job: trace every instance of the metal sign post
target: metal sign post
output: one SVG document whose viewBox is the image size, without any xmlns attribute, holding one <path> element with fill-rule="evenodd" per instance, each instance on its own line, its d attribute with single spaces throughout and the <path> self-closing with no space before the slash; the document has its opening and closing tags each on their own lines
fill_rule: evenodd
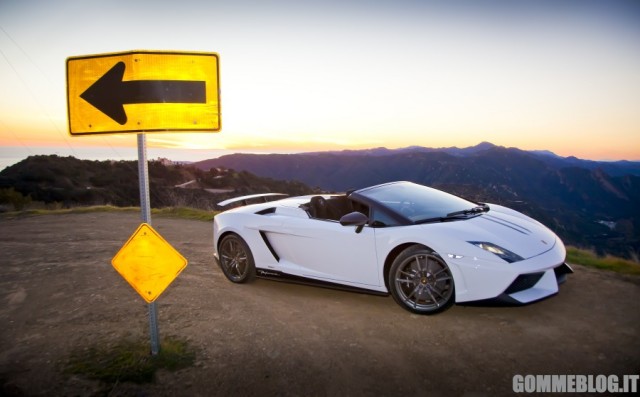
<svg viewBox="0 0 640 397">
<path fill-rule="evenodd" d="M 143 222 L 151 225 L 150 197 L 149 190 L 148 165 L 147 161 L 146 140 L 146 135 L 140 132 L 137 136 L 138 160 L 141 218 Z M 156 306 L 155 301 L 148 304 L 149 319 L 151 346 L 151 355 L 157 355 L 160 349 L 159 335 Z"/>
<path fill-rule="evenodd" d="M 219 61 L 217 53 L 160 51 L 130 51 L 117 53 L 88 55 L 67 58 L 67 105 L 69 133 L 74 136 L 120 133 L 137 133 L 139 182 L 141 215 L 143 223 L 112 261 L 114 267 L 148 303 L 151 346 L 151 355 L 158 355 L 160 348 L 155 300 L 187 264 L 186 260 L 151 228 L 151 217 L 148 169 L 145 133 L 159 131 L 219 131 L 221 127 L 219 82 Z M 135 277 L 129 278 L 132 271 Z"/>
</svg>

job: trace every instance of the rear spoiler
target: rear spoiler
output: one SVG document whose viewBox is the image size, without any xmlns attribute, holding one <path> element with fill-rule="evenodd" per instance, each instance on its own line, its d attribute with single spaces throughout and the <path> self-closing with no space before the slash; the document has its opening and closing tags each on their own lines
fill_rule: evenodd
<svg viewBox="0 0 640 397">
<path fill-rule="evenodd" d="M 275 193 L 264 193 L 258 194 L 249 195 L 228 199 L 217 203 L 217 206 L 224 207 L 230 204 L 238 202 L 242 202 L 242 206 L 247 205 L 249 200 L 262 198 L 262 202 L 274 201 L 272 200 L 267 200 L 267 198 L 272 197 L 281 196 L 285 197 L 289 194 Z"/>
</svg>

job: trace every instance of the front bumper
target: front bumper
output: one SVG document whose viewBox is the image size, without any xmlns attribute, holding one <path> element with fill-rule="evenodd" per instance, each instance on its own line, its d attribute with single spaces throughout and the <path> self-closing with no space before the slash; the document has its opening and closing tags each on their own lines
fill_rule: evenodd
<svg viewBox="0 0 640 397">
<path fill-rule="evenodd" d="M 509 263 L 475 257 L 464 257 L 457 259 L 448 258 L 452 268 L 458 274 L 454 274 L 456 285 L 456 303 L 489 300 L 496 298 L 514 303 L 524 304 L 545 298 L 558 292 L 558 285 L 565 281 L 567 274 L 572 272 L 571 268 L 565 263 L 566 251 L 563 244 L 557 241 L 551 249 L 539 255 L 519 262 Z"/>
<path fill-rule="evenodd" d="M 519 275 L 499 297 L 495 298 L 499 301 L 514 304 L 524 304 L 531 303 L 555 294 L 559 291 L 559 285 L 566 281 L 566 275 L 574 272 L 568 264 L 563 263 L 552 269 L 542 272 L 523 274 Z"/>
</svg>

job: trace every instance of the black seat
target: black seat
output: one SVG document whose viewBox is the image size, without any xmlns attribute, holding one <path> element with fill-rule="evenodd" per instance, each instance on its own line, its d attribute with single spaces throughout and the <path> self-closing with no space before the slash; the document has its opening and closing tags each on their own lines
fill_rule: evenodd
<svg viewBox="0 0 640 397">
<path fill-rule="evenodd" d="M 315 196 L 311 198 L 309 210 L 311 217 L 321 219 L 328 219 L 328 214 L 327 201 L 321 196 Z"/>
<path fill-rule="evenodd" d="M 353 211 L 353 207 L 351 201 L 347 197 L 343 196 L 337 196 L 329 199 L 328 202 L 328 218 L 334 220 L 339 221 L 341 217 Z"/>
</svg>

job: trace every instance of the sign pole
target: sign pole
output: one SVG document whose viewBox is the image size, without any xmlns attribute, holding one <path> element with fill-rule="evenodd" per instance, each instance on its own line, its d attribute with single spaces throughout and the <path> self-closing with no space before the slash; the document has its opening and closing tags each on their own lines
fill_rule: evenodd
<svg viewBox="0 0 640 397">
<path fill-rule="evenodd" d="M 151 217 L 148 168 L 145 133 L 163 131 L 217 131 L 221 130 L 219 75 L 219 54 L 206 52 L 146 51 L 129 51 L 125 52 L 68 57 L 66 61 L 68 128 L 70 134 L 75 136 L 111 133 L 137 133 L 139 182 L 141 215 L 143 223 L 112 260 L 112 265 L 141 296 L 148 304 L 151 345 L 151 355 L 158 355 L 160 348 L 157 315 L 155 300 L 182 270 L 187 264 L 186 260 L 151 228 Z"/>
<path fill-rule="evenodd" d="M 146 145 L 146 135 L 140 132 L 137 136 L 138 160 L 141 218 L 143 222 L 151 225 L 151 218 L 150 201 L 149 186 L 148 169 Z M 157 355 L 160 348 L 156 306 L 155 301 L 148 304 L 149 319 L 151 346 L 151 355 Z"/>
</svg>

